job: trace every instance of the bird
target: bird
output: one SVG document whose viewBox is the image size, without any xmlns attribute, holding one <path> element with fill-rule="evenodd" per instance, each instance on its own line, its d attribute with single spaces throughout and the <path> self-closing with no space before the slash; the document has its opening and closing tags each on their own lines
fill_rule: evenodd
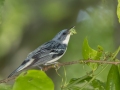
<svg viewBox="0 0 120 90">
<path fill-rule="evenodd" d="M 66 52 L 70 37 L 72 34 L 70 30 L 75 27 L 71 27 L 73 28 L 61 30 L 53 39 L 43 44 L 36 49 L 30 53 L 28 55 L 26 59 L 22 62 L 20 66 L 9 75 L 8 78 L 21 71 L 29 67 L 37 67 L 37 66 L 41 68 L 43 67 L 41 66 L 55 64 L 65 53 Z"/>
</svg>

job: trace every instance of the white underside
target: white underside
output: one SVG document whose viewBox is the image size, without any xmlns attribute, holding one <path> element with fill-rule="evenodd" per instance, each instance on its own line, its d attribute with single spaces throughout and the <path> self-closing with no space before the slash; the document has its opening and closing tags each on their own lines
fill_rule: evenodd
<svg viewBox="0 0 120 90">
<path fill-rule="evenodd" d="M 67 49 L 67 47 L 65 51 L 63 54 L 63 55 L 60 56 L 52 60 L 51 60 L 44 64 L 44 65 L 48 65 L 52 64 L 58 60 L 64 55 Z"/>
<path fill-rule="evenodd" d="M 70 37 L 70 34 L 68 34 L 65 40 L 62 41 L 62 43 L 67 45 L 69 41 Z"/>
<path fill-rule="evenodd" d="M 46 65 L 48 65 L 52 64 L 62 57 L 64 55 L 61 56 L 56 58 L 47 62 L 47 63 L 44 64 Z"/>
</svg>

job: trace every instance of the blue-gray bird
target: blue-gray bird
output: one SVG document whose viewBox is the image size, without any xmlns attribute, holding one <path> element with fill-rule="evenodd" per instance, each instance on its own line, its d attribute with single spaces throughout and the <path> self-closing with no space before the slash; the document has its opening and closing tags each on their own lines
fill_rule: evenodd
<svg viewBox="0 0 120 90">
<path fill-rule="evenodd" d="M 8 76 L 9 77 L 10 77 L 14 74 L 23 70 L 29 67 L 33 67 L 38 66 L 40 67 L 44 65 L 48 65 L 53 64 L 59 59 L 63 56 L 67 49 L 68 44 L 70 37 L 71 33 L 70 29 L 65 29 L 61 31 L 53 38 L 53 39 L 47 42 L 40 46 L 36 49 L 30 53 L 29 53 L 27 57 L 19 67 Z"/>
</svg>

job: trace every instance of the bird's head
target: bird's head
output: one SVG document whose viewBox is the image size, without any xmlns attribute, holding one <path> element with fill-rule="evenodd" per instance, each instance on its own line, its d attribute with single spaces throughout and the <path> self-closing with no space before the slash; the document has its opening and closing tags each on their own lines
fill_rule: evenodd
<svg viewBox="0 0 120 90">
<path fill-rule="evenodd" d="M 59 32 L 53 39 L 54 40 L 59 42 L 63 44 L 66 44 L 67 45 L 69 41 L 70 37 L 71 34 L 72 36 L 72 33 L 71 29 L 75 28 L 73 27 L 69 29 L 65 29 Z"/>
</svg>

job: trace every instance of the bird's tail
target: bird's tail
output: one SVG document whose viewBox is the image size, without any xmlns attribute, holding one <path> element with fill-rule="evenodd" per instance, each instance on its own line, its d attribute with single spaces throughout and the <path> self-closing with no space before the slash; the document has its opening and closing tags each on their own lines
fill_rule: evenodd
<svg viewBox="0 0 120 90">
<path fill-rule="evenodd" d="M 8 76 L 8 78 L 12 76 L 12 75 L 25 69 L 29 67 L 33 64 L 34 64 L 34 61 L 36 60 L 32 59 L 30 60 L 26 60 L 15 70 Z"/>
<path fill-rule="evenodd" d="M 24 69 L 24 66 L 22 65 L 20 66 L 9 75 L 8 78 L 12 76 L 14 76 L 12 75 L 16 73 L 19 72 Z"/>
</svg>

